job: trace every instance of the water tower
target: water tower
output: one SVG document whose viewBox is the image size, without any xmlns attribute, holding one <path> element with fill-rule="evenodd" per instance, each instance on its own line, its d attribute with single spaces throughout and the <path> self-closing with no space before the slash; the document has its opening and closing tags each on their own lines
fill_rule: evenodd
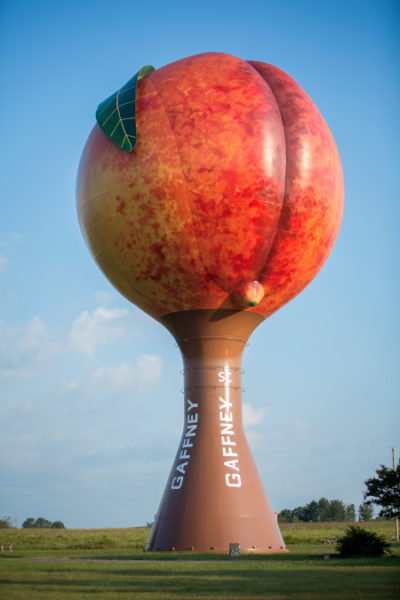
<svg viewBox="0 0 400 600">
<path fill-rule="evenodd" d="M 245 61 L 225 53 L 206 53 L 182 59 L 156 70 L 146 67 L 97 108 L 97 120 L 84 149 L 79 170 L 77 193 L 81 229 L 96 262 L 120 293 L 164 325 L 174 337 L 182 353 L 184 368 L 184 420 L 182 437 L 147 546 L 148 550 L 228 551 L 230 543 L 239 543 L 242 552 L 282 552 L 286 549 L 244 435 L 241 414 L 241 356 L 250 335 L 260 323 L 303 290 L 321 268 L 330 253 L 339 230 L 343 205 L 342 173 L 336 146 L 326 124 L 307 94 L 284 71 L 263 62 Z"/>
</svg>

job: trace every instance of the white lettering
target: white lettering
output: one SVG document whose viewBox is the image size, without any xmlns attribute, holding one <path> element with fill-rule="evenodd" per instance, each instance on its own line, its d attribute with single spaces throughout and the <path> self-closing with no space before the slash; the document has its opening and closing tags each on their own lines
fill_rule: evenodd
<svg viewBox="0 0 400 600">
<path fill-rule="evenodd" d="M 223 446 L 236 446 L 236 442 L 232 441 L 230 437 L 228 436 L 223 436 L 221 431 L 221 442 Z M 234 432 L 232 432 L 232 435 L 234 435 Z"/>
<path fill-rule="evenodd" d="M 176 477 L 172 478 L 171 489 L 179 489 L 182 487 L 183 481 L 183 477 L 181 476 Z"/>
<path fill-rule="evenodd" d="M 223 462 L 225 463 L 223 464 L 227 467 L 237 471 L 240 471 L 238 464 L 238 459 L 234 459 L 232 460 Z"/>
<path fill-rule="evenodd" d="M 220 421 L 223 422 L 231 422 L 233 421 L 233 417 L 232 413 L 226 413 L 220 412 Z"/>
<path fill-rule="evenodd" d="M 241 487 L 242 483 L 241 482 L 241 478 L 240 474 L 225 473 L 225 477 L 226 485 L 230 487 Z"/>
<path fill-rule="evenodd" d="M 225 409 L 226 411 L 230 406 L 231 408 L 232 404 L 229 399 L 230 398 L 226 399 L 222 397 L 219 397 L 219 399 L 221 403 L 220 409 L 223 410 Z"/>
<path fill-rule="evenodd" d="M 228 389 L 226 398 L 219 395 L 220 410 L 219 415 L 220 425 L 221 447 L 223 457 L 232 457 L 232 459 L 224 461 L 224 468 L 231 470 L 225 473 L 225 482 L 228 487 L 242 487 L 239 464 L 238 453 L 234 451 L 234 447 L 238 444 L 234 441 L 235 435 L 233 420 L 233 414 L 229 409 L 233 406 L 229 398 L 229 389 Z M 219 374 L 219 382 L 227 381 L 226 372 L 220 371 Z M 238 473 L 233 473 L 230 471 L 235 471 Z"/>
<path fill-rule="evenodd" d="M 186 465 L 188 465 L 188 461 L 185 462 L 181 464 L 176 467 L 176 470 L 182 473 L 183 474 L 185 474 L 186 471 L 185 470 Z"/>
<path fill-rule="evenodd" d="M 219 371 L 218 374 L 218 381 L 221 383 L 227 383 L 228 385 L 232 383 L 232 379 L 231 378 L 232 372 L 230 369 L 226 368 L 225 369 L 224 371 Z"/>
<path fill-rule="evenodd" d="M 188 408 L 187 409 L 189 413 L 193 408 L 197 408 L 198 407 L 198 403 L 191 402 L 191 400 L 189 399 L 187 399 L 188 404 Z"/>
<path fill-rule="evenodd" d="M 223 456 L 227 457 L 232 456 L 234 457 L 239 455 L 235 452 L 233 452 L 233 450 L 231 446 L 225 447 L 227 446 L 223 446 L 222 448 L 222 452 Z"/>
<path fill-rule="evenodd" d="M 233 424 L 231 423 L 222 423 L 221 421 L 221 435 L 225 435 L 227 434 L 234 435 L 233 426 Z"/>
<path fill-rule="evenodd" d="M 197 424 L 192 424 L 194 425 L 188 425 L 186 431 L 185 436 L 187 437 L 191 437 L 196 436 Z"/>
<path fill-rule="evenodd" d="M 182 449 L 179 455 L 179 458 L 180 460 L 185 459 L 190 459 L 190 455 L 191 456 L 186 449 Z"/>
<path fill-rule="evenodd" d="M 170 489 L 176 490 L 181 488 L 183 484 L 185 475 L 190 461 L 191 456 L 189 448 L 193 447 L 193 441 L 197 434 L 198 423 L 199 419 L 199 414 L 196 412 L 189 414 L 192 410 L 198 407 L 198 403 L 193 402 L 189 399 L 186 399 L 187 404 L 186 419 L 186 428 L 177 461 L 185 460 L 174 467 L 176 471 L 183 475 L 175 476 L 171 479 Z"/>
</svg>

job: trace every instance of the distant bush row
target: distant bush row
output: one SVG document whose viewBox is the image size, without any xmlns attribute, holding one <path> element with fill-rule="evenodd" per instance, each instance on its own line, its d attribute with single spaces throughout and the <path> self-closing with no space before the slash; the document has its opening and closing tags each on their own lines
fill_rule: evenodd
<svg viewBox="0 0 400 600">
<path fill-rule="evenodd" d="M 335 499 L 330 501 L 323 497 L 319 501 L 313 500 L 305 506 L 300 506 L 294 509 L 285 509 L 280 512 L 277 519 L 282 523 L 287 522 L 314 522 L 345 521 L 354 522 L 356 519 L 356 510 L 354 504 L 345 504 L 340 500 Z M 359 505 L 358 517 L 361 522 L 373 519 L 373 507 L 366 504 Z"/>
<path fill-rule="evenodd" d="M 42 517 L 35 519 L 31 517 L 25 520 L 22 525 L 22 528 L 47 528 L 64 529 L 65 525 L 60 521 L 56 521 L 52 522 Z"/>
</svg>

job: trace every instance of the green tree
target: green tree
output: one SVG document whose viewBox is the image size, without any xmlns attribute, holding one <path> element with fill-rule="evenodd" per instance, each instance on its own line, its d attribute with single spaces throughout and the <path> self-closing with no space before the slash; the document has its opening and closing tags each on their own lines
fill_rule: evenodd
<svg viewBox="0 0 400 600">
<path fill-rule="evenodd" d="M 374 510 L 372 505 L 370 505 L 364 502 L 365 503 L 363 503 L 359 505 L 358 514 L 358 520 L 361 521 L 368 521 L 373 519 Z"/>
<path fill-rule="evenodd" d="M 330 504 L 329 500 L 323 497 L 318 502 L 319 517 L 319 521 L 323 522 L 331 520 L 331 515 Z"/>
<path fill-rule="evenodd" d="M 365 481 L 366 489 L 364 496 L 365 503 L 369 505 L 374 504 L 381 507 L 379 515 L 388 519 L 400 517 L 400 461 L 396 468 L 389 468 L 382 464 L 376 471 L 377 477 L 373 477 Z"/>
<path fill-rule="evenodd" d="M 289 509 L 283 509 L 278 515 L 278 521 L 284 523 L 293 521 L 292 520 L 292 511 Z"/>
<path fill-rule="evenodd" d="M 52 522 L 42 517 L 36 519 L 29 517 L 23 522 L 22 527 L 25 528 L 66 528 L 62 521 L 58 521 Z"/>
<path fill-rule="evenodd" d="M 354 522 L 356 519 L 356 513 L 355 506 L 354 504 L 350 504 L 345 506 L 345 521 L 347 521 Z"/>
<path fill-rule="evenodd" d="M 292 512 L 292 522 L 304 521 L 304 507 L 302 506 L 297 506 Z"/>
<path fill-rule="evenodd" d="M 29 517 L 23 522 L 22 527 L 23 528 L 31 528 L 35 527 L 35 519 L 31 517 Z"/>
<path fill-rule="evenodd" d="M 335 499 L 330 501 L 323 497 L 319 501 L 313 500 L 305 506 L 299 506 L 292 510 L 288 509 L 284 509 L 279 513 L 278 518 L 279 522 L 296 522 L 300 521 L 307 522 L 346 521 L 355 521 L 356 515 L 354 504 L 346 505 L 341 500 Z"/>
<path fill-rule="evenodd" d="M 44 517 L 39 517 L 35 522 L 33 526 L 33 527 L 38 528 L 50 528 L 51 526 L 51 521 L 48 520 L 43 518 Z"/>
<path fill-rule="evenodd" d="M 315 522 L 319 520 L 319 508 L 318 503 L 314 500 L 313 500 L 303 508 L 303 520 L 307 522 Z"/>
<path fill-rule="evenodd" d="M 345 521 L 345 506 L 344 504 L 341 500 L 335 499 L 330 502 L 330 505 L 329 516 L 328 520 L 333 521 Z"/>
<path fill-rule="evenodd" d="M 4 517 L 0 519 L 0 529 L 4 529 L 13 528 L 16 526 L 13 520 L 10 516 L 4 516 Z"/>
</svg>

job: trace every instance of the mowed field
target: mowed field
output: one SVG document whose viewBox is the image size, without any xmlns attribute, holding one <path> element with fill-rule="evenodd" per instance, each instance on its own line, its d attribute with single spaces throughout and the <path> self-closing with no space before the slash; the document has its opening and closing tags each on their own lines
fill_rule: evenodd
<svg viewBox="0 0 400 600">
<path fill-rule="evenodd" d="M 400 598 L 400 544 L 392 544 L 393 555 L 374 559 L 340 559 L 335 556 L 336 544 L 324 542 L 341 536 L 349 523 L 280 524 L 290 553 L 274 555 L 243 555 L 231 558 L 228 554 L 170 553 L 145 553 L 143 549 L 149 533 L 149 528 L 86 530 L 59 530 L 53 529 L 33 530 L 0 530 L 0 542 L 5 548 L 0 554 L 0 598 L 10 600 L 76 600 L 94 598 L 102 600 L 149 599 L 259 599 L 280 600 L 287 599 L 348 600 L 352 599 L 381 600 Z M 394 523 L 377 521 L 363 524 L 367 529 L 384 534 L 390 541 L 394 531 Z"/>
</svg>

